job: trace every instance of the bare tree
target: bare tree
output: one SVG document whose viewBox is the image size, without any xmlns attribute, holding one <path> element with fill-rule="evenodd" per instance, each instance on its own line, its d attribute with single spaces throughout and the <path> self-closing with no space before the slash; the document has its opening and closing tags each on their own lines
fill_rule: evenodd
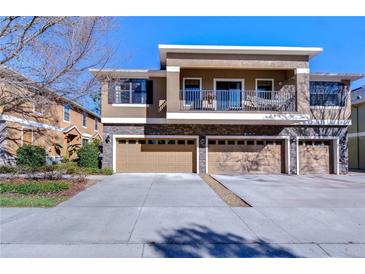
<svg viewBox="0 0 365 274">
<path fill-rule="evenodd" d="M 0 80 L 2 84 L 0 88 L 0 114 L 10 110 L 27 111 L 22 108 L 16 108 L 25 102 L 36 101 L 40 98 L 47 101 L 47 95 L 53 98 L 55 94 L 75 100 L 86 95 L 94 95 L 97 90 L 97 82 L 88 71 L 89 68 L 96 67 L 103 68 L 114 52 L 113 43 L 108 39 L 108 35 L 115 25 L 114 19 L 110 17 L 29 17 L 9 16 L 0 18 Z M 24 77 L 17 75 L 14 71 L 21 73 Z M 35 91 L 30 93 L 26 90 Z"/>
</svg>

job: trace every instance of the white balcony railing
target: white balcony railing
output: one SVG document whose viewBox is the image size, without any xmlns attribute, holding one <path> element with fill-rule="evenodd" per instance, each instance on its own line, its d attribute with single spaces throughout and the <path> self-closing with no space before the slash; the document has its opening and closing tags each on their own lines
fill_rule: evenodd
<svg viewBox="0 0 365 274">
<path fill-rule="evenodd" d="M 257 111 L 292 112 L 296 111 L 295 91 L 262 91 L 252 90 L 248 91 L 234 90 L 182 90 L 180 93 L 180 110 L 187 111 L 191 110 L 198 111 Z"/>
</svg>

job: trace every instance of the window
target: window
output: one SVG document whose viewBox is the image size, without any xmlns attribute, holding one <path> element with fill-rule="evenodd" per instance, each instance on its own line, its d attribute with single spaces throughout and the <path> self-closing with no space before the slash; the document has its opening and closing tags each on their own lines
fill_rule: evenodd
<svg viewBox="0 0 365 274">
<path fill-rule="evenodd" d="M 271 99 L 272 95 L 272 93 L 274 90 L 274 80 L 272 79 L 256 79 L 256 90 L 258 94 L 259 97 L 267 99 Z"/>
<path fill-rule="evenodd" d="M 44 105 L 43 100 L 42 98 L 38 98 L 33 101 L 33 112 L 40 114 L 43 114 L 44 110 Z"/>
<path fill-rule="evenodd" d="M 194 145 L 195 143 L 195 141 L 193 140 L 188 140 L 187 143 L 189 145 Z"/>
<path fill-rule="evenodd" d="M 183 90 L 184 88 L 183 94 L 183 98 L 186 105 L 190 105 L 194 103 L 199 101 L 201 97 L 201 78 L 184 78 L 183 81 Z"/>
<path fill-rule="evenodd" d="M 89 139 L 83 138 L 82 141 L 82 146 L 83 146 L 89 143 Z"/>
<path fill-rule="evenodd" d="M 201 90 L 201 79 L 199 78 L 184 78 L 184 90 L 190 90 L 194 91 Z"/>
<path fill-rule="evenodd" d="M 95 118 L 94 123 L 94 128 L 96 132 L 98 129 L 98 120 L 99 119 Z"/>
<path fill-rule="evenodd" d="M 336 82 L 314 81 L 310 81 L 310 105 L 313 106 L 341 106 L 341 107 L 345 105 L 346 94 L 345 85 L 342 83 Z"/>
<path fill-rule="evenodd" d="M 141 79 L 131 79 L 129 80 L 125 80 L 115 83 L 114 87 L 115 97 L 113 103 L 118 104 L 152 104 L 152 95 L 153 97 L 152 91 L 153 85 L 151 80 Z"/>
<path fill-rule="evenodd" d="M 227 79 L 221 78 L 223 79 L 214 79 L 214 86 L 217 99 L 217 106 L 216 108 L 218 111 L 237 110 L 241 109 L 242 105 L 242 92 L 244 89 L 244 79 Z"/>
<path fill-rule="evenodd" d="M 70 120 L 70 114 L 71 106 L 67 104 L 68 105 L 64 105 L 64 121 L 69 122 Z"/>
<path fill-rule="evenodd" d="M 82 126 L 86 128 L 87 126 L 87 113 L 84 111 L 82 114 Z"/>
</svg>

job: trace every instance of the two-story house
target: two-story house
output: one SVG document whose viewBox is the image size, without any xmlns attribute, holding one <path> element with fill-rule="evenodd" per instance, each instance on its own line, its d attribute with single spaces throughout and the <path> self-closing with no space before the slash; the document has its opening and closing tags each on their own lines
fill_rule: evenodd
<svg viewBox="0 0 365 274">
<path fill-rule="evenodd" d="M 349 135 L 348 133 L 349 141 L 349 168 L 365 170 L 365 86 L 355 89 L 351 92 L 352 102 L 352 108 L 351 106 L 352 116 L 351 114 L 352 123 L 349 129 Z"/>
<path fill-rule="evenodd" d="M 0 165 L 9 164 L 13 164 L 17 149 L 24 144 L 32 144 L 41 146 L 46 149 L 48 162 L 57 162 L 63 157 L 72 159 L 76 157 L 76 150 L 85 143 L 97 139 L 102 139 L 102 127 L 100 116 L 90 111 L 73 101 L 49 91 L 40 90 L 37 85 L 17 72 L 5 67 L 0 67 Z"/>
<path fill-rule="evenodd" d="M 91 70 L 98 78 L 101 83 L 102 102 L 101 117 L 104 128 L 104 148 L 103 167 L 111 167 L 117 172 L 183 172 L 206 173 L 284 173 L 291 174 L 324 173 L 344 174 L 348 172 L 347 128 L 350 123 L 351 104 L 349 94 L 350 81 L 359 79 L 364 75 L 342 74 L 310 73 L 309 60 L 321 52 L 322 48 L 310 47 L 221 46 L 177 45 L 159 45 L 160 68 L 155 70 L 115 69 Z"/>
</svg>

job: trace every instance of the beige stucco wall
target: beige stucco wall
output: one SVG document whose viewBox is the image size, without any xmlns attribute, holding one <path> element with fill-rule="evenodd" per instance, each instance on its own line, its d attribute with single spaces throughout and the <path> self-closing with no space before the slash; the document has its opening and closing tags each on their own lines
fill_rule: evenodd
<svg viewBox="0 0 365 274">
<path fill-rule="evenodd" d="M 180 74 L 180 90 L 184 89 L 183 88 L 183 79 L 189 77 L 195 77 L 202 78 L 202 90 L 214 90 L 214 79 L 219 78 L 225 78 L 244 79 L 244 90 L 255 90 L 256 86 L 256 79 L 274 79 L 275 90 L 280 90 L 282 86 L 280 83 L 284 83 L 288 78 L 288 70 L 255 70 L 233 69 L 181 69 Z"/>
<path fill-rule="evenodd" d="M 229 68 L 252 69 L 285 69 L 308 68 L 308 56 L 297 56 L 275 55 L 255 55 L 233 54 L 203 54 L 171 53 L 167 53 L 166 66 L 178 66 L 184 68 Z"/>
<path fill-rule="evenodd" d="M 133 107 L 129 106 L 125 107 L 115 106 L 108 104 L 108 82 L 102 82 L 101 88 L 102 94 L 102 107 L 101 109 L 102 117 L 112 117 L 135 118 L 143 118 L 147 117 L 152 118 L 162 118 L 166 117 L 166 77 L 152 77 L 148 79 L 153 80 L 153 104 L 147 106 L 143 106 Z"/>
</svg>

